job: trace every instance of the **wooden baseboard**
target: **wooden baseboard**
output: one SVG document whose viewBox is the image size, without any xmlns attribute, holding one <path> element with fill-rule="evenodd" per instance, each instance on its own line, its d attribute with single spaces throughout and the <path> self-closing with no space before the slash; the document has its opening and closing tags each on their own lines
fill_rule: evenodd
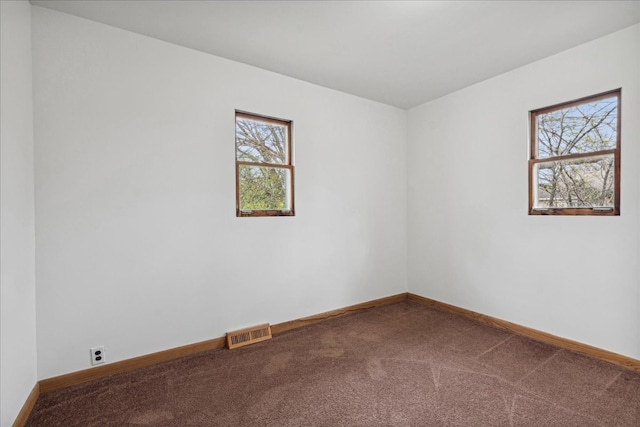
<svg viewBox="0 0 640 427">
<path fill-rule="evenodd" d="M 299 319 L 272 325 L 271 329 L 274 335 L 331 318 L 366 309 L 402 301 L 408 299 L 436 309 L 460 315 L 491 326 L 506 330 L 540 341 L 597 358 L 636 371 L 640 371 L 640 360 L 635 359 L 530 328 L 427 298 L 410 293 L 402 293 L 395 295 L 370 301 Z M 32 408 L 39 393 L 43 393 L 70 386 L 141 368 L 210 350 L 222 348 L 225 346 L 225 336 L 214 339 L 137 357 L 47 379 L 41 380 L 30 407 Z M 24 412 L 32 398 L 33 392 L 20 414 Z M 26 416 L 30 413 L 30 408 Z"/>
<path fill-rule="evenodd" d="M 276 324 L 271 326 L 272 332 L 276 334 L 284 332 L 331 318 L 358 311 L 380 306 L 402 301 L 407 299 L 407 292 L 366 302 L 342 308 L 319 314 L 299 319 Z"/>
<path fill-rule="evenodd" d="M 593 357 L 625 368 L 640 372 L 640 360 L 608 351 L 602 349 L 527 327 L 462 308 L 420 296 L 411 293 L 407 293 L 408 299 L 436 309 L 458 315 L 495 327 L 566 349 Z"/>
<path fill-rule="evenodd" d="M 40 381 L 40 392 L 43 393 L 102 378 L 115 374 L 122 373 L 187 356 L 214 349 L 223 348 L 225 344 L 225 337 L 222 337 L 213 339 L 170 349 L 129 359 L 103 365 L 46 379 Z"/>
<path fill-rule="evenodd" d="M 188 356 L 202 352 L 221 348 L 225 346 L 226 337 L 221 337 L 210 340 L 170 349 L 129 359 L 103 365 L 46 379 L 40 381 L 40 392 L 43 393 L 71 386 L 117 374 Z M 407 297 L 407 293 L 400 294 L 363 303 L 304 318 L 273 325 L 271 328 L 274 335 L 330 318 L 352 312 L 405 300 Z"/>
<path fill-rule="evenodd" d="M 26 400 L 12 426 L 15 427 L 24 427 L 35 405 L 40 394 L 40 387 L 39 383 L 36 383 Z"/>
</svg>

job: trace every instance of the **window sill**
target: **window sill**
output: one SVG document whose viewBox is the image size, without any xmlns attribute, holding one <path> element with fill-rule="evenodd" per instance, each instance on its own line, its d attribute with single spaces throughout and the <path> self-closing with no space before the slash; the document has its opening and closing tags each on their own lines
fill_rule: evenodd
<svg viewBox="0 0 640 427">
<path fill-rule="evenodd" d="M 529 210 L 529 215 L 538 215 L 571 216 L 619 216 L 620 212 L 612 207 L 610 208 L 534 208 Z"/>
<path fill-rule="evenodd" d="M 289 210 L 238 210 L 236 216 L 239 217 L 267 217 L 288 216 L 295 216 L 293 211 Z"/>
</svg>

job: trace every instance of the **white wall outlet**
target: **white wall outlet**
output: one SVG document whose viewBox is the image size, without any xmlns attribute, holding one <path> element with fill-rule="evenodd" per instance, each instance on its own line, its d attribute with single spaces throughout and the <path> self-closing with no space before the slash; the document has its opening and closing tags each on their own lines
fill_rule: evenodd
<svg viewBox="0 0 640 427">
<path fill-rule="evenodd" d="M 103 346 L 98 346 L 90 349 L 91 355 L 91 364 L 94 365 L 105 363 L 105 347 Z"/>
</svg>

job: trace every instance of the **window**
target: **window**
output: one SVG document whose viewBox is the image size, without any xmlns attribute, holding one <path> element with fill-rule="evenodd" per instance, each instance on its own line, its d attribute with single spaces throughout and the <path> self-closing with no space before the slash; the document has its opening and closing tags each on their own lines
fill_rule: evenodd
<svg viewBox="0 0 640 427">
<path fill-rule="evenodd" d="M 236 216 L 294 216 L 293 188 L 294 174 L 292 159 L 291 129 L 292 125 L 291 121 L 277 119 L 236 111 L 235 119 L 236 133 Z"/>
<path fill-rule="evenodd" d="M 531 134 L 531 151 L 529 163 L 529 213 L 533 215 L 600 215 L 611 216 L 620 214 L 620 103 L 621 91 L 620 89 L 569 102 L 544 108 L 530 112 Z"/>
</svg>

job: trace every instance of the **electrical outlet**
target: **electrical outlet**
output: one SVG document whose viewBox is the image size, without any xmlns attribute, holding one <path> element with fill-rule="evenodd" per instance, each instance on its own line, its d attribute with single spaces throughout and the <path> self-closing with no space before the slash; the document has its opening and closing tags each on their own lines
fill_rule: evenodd
<svg viewBox="0 0 640 427">
<path fill-rule="evenodd" d="M 90 349 L 91 355 L 91 364 L 94 365 L 105 363 L 105 347 L 103 346 L 98 346 Z"/>
</svg>

